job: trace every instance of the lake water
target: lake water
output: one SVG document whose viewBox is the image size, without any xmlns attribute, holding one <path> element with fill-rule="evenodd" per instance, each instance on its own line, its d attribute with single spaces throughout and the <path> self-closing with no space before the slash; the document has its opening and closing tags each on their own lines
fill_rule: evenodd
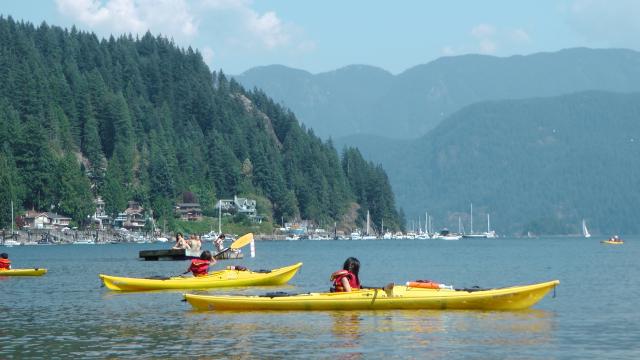
<svg viewBox="0 0 640 360">
<path fill-rule="evenodd" d="M 304 266 L 286 287 L 242 288 L 206 291 L 210 293 L 257 294 L 272 291 L 306 292 L 327 290 L 330 286 L 329 276 L 351 255 L 361 260 L 360 278 L 364 285 L 381 286 L 389 282 L 403 283 L 414 279 L 430 279 L 460 287 L 474 286 L 497 287 L 533 283 L 556 279 L 561 281 L 554 299 L 551 293 L 530 310 L 513 312 L 458 311 L 259 312 L 196 312 L 182 300 L 181 291 L 164 291 L 137 293 L 115 293 L 101 286 L 97 273 L 131 276 L 169 275 L 181 273 L 188 266 L 186 261 L 145 262 L 137 259 L 138 250 L 167 247 L 161 244 L 26 246 L 0 249 L 9 253 L 15 268 L 46 267 L 50 273 L 38 278 L 0 278 L 0 358 L 250 358 L 261 359 L 298 358 L 367 359 L 371 358 L 538 359 L 640 359 L 640 267 L 640 238 L 627 238 L 623 246 L 602 245 L 598 239 L 564 238 L 500 239 L 340 241 L 262 241 L 256 243 L 256 258 L 222 261 L 217 266 L 239 264 L 255 269 L 279 267 L 302 261 Z"/>
</svg>

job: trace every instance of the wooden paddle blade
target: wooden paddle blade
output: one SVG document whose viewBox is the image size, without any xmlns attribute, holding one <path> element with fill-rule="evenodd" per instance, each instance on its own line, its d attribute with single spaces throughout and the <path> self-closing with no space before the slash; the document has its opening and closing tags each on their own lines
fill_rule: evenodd
<svg viewBox="0 0 640 360">
<path fill-rule="evenodd" d="M 233 242 L 230 247 L 232 249 L 237 249 L 245 246 L 249 244 L 253 241 L 253 233 L 249 233 L 242 236 Z"/>
</svg>

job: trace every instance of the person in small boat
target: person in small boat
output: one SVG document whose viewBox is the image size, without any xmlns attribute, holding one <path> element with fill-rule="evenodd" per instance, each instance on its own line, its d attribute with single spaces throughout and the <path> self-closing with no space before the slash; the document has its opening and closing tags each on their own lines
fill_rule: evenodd
<svg viewBox="0 0 640 360">
<path fill-rule="evenodd" d="M 1 253 L 0 256 L 0 271 L 9 270 L 11 269 L 11 262 L 7 253 Z"/>
<path fill-rule="evenodd" d="M 185 273 L 191 272 L 195 277 L 206 276 L 208 273 L 208 268 L 216 263 L 216 260 L 212 256 L 211 252 L 207 250 L 204 250 L 198 259 L 193 259 L 188 269 Z"/>
<path fill-rule="evenodd" d="M 214 240 L 214 244 L 218 252 L 220 252 L 225 249 L 224 248 L 225 235 L 226 234 L 222 233 Z"/>
<path fill-rule="evenodd" d="M 332 292 L 349 292 L 353 290 L 361 289 L 360 281 L 358 275 L 359 271 L 360 263 L 358 259 L 353 257 L 348 257 L 344 263 L 343 269 L 335 272 L 331 275 L 331 279 L 333 282 L 333 286 L 331 289 Z"/>
<path fill-rule="evenodd" d="M 180 232 L 179 231 L 176 235 L 176 242 L 172 248 L 173 249 L 189 249 L 191 248 L 189 244 L 184 238 L 182 233 Z"/>
</svg>

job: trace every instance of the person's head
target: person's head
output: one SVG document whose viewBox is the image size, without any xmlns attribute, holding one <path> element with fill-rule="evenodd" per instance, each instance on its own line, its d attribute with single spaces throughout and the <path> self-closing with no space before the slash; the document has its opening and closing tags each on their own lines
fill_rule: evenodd
<svg viewBox="0 0 640 360">
<path fill-rule="evenodd" d="M 219 235 L 218 238 L 218 239 L 222 239 L 223 241 L 225 238 L 225 234 L 223 233 Z"/>
<path fill-rule="evenodd" d="M 358 277 L 360 263 L 358 259 L 353 257 L 349 257 L 349 259 L 348 257 L 344 263 L 343 268 L 343 269 L 351 272 Z"/>
<path fill-rule="evenodd" d="M 8 259 L 8 254 L 6 253 L 1 253 L 0 256 L 0 258 L 4 259 Z"/>
<path fill-rule="evenodd" d="M 212 255 L 210 251 L 206 250 L 201 253 L 200 258 L 202 260 L 212 260 Z"/>
<path fill-rule="evenodd" d="M 177 232 L 179 233 L 176 233 L 176 241 L 179 241 L 182 237 L 183 239 L 183 234 L 181 232 Z"/>
</svg>

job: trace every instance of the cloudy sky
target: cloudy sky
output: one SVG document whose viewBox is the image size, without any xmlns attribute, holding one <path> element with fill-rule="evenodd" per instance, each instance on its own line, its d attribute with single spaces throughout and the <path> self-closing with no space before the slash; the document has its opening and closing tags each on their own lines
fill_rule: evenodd
<svg viewBox="0 0 640 360">
<path fill-rule="evenodd" d="M 221 69 L 229 74 L 238 74 L 254 66 L 281 64 L 315 73 L 333 70 L 351 64 L 366 64 L 380 67 L 397 74 L 415 65 L 426 63 L 442 56 L 476 53 L 500 56 L 558 50 L 563 48 L 583 46 L 597 48 L 609 47 L 640 48 L 640 1 L 630 0 L 488 0 L 482 1 L 466 0 L 429 1 L 417 0 L 391 1 L 369 0 L 326 0 L 320 1 L 290 0 L 23 0 L 0 2 L 0 15 L 38 24 L 45 20 L 48 24 L 89 30 L 103 37 L 125 33 L 144 34 L 147 30 L 173 39 L 180 46 L 198 48 L 212 69 Z"/>
</svg>

